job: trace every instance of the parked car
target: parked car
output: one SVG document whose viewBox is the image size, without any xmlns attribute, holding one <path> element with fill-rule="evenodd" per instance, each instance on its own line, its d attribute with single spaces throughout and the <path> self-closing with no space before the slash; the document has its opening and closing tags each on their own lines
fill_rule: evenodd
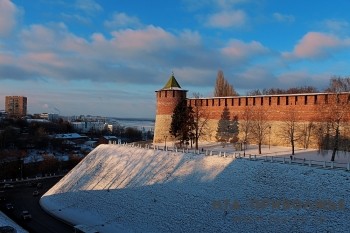
<svg viewBox="0 0 350 233">
<path fill-rule="evenodd" d="M 30 211 L 24 210 L 21 212 L 21 218 L 24 220 L 30 220 L 32 217 L 30 213 L 28 212 Z"/>
<path fill-rule="evenodd" d="M 14 185 L 10 184 L 4 184 L 3 188 L 5 189 L 14 188 Z"/>
<path fill-rule="evenodd" d="M 33 196 L 38 196 L 39 195 L 39 191 L 38 190 L 34 190 L 36 191 L 33 191 Z"/>
<path fill-rule="evenodd" d="M 14 207 L 12 203 L 6 203 L 5 207 L 7 210 L 11 210 L 15 208 Z"/>
<path fill-rule="evenodd" d="M 0 226 L 0 233 L 16 233 L 17 231 L 16 229 L 11 226 Z"/>
</svg>

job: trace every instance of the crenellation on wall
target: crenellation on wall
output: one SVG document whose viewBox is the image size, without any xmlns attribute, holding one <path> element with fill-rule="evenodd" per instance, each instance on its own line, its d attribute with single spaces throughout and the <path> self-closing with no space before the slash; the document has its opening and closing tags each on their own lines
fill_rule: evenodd
<svg viewBox="0 0 350 233">
<path fill-rule="evenodd" d="M 269 144 L 274 145 L 289 145 L 281 139 L 281 136 L 277 129 L 284 122 L 288 120 L 293 112 L 297 113 L 296 122 L 301 125 L 311 122 L 321 122 L 325 119 L 319 113 L 321 109 L 333 102 L 334 98 L 338 98 L 338 102 L 346 103 L 350 103 L 350 93 L 342 93 L 338 94 L 330 93 L 316 93 L 292 94 L 249 96 L 212 97 L 202 98 L 186 98 L 187 90 L 178 89 L 163 89 L 156 91 L 157 103 L 156 118 L 154 140 L 155 143 L 163 142 L 166 140 L 170 140 L 171 136 L 169 132 L 172 119 L 172 115 L 175 107 L 182 100 L 186 99 L 188 106 L 201 106 L 201 111 L 208 113 L 208 121 L 207 132 L 199 139 L 205 141 L 216 141 L 216 133 L 219 121 L 225 108 L 230 112 L 232 118 L 236 115 L 240 123 L 243 115 L 248 108 L 253 111 L 258 109 L 268 114 L 268 120 L 271 125 L 271 132 L 269 136 Z M 350 114 L 348 114 L 346 119 L 350 120 Z M 311 145 L 315 146 L 315 139 Z"/>
</svg>

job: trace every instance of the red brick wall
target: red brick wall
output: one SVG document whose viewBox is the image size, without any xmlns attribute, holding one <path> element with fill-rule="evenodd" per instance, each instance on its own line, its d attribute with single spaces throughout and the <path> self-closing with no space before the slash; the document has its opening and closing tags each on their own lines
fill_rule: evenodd
<svg viewBox="0 0 350 233">
<path fill-rule="evenodd" d="M 299 113 L 298 118 L 299 121 L 322 121 L 322 117 L 318 113 L 321 108 L 325 107 L 329 104 L 331 104 L 329 100 L 335 97 L 335 94 L 326 93 L 316 94 L 309 93 L 311 94 L 287 95 L 255 96 L 253 97 L 249 96 L 235 97 L 224 97 L 193 99 L 187 99 L 188 105 L 193 106 L 197 100 L 197 105 L 201 105 L 206 111 L 210 112 L 209 118 L 219 120 L 223 111 L 226 106 L 231 114 L 231 116 L 236 115 L 240 118 L 248 105 L 252 109 L 262 108 L 265 111 L 269 113 L 269 120 L 274 121 L 281 121 L 286 120 L 291 110 L 295 111 Z M 345 102 L 350 98 L 350 93 L 342 93 L 340 96 L 340 101 Z"/>
<path fill-rule="evenodd" d="M 292 111 L 297 113 L 296 120 L 302 122 L 320 122 L 324 121 L 323 116 L 319 114 L 320 110 L 333 103 L 336 95 L 335 94 L 325 93 L 311 94 L 280 95 L 262 96 L 221 97 L 193 99 L 187 99 L 187 104 L 191 106 L 199 105 L 203 108 L 205 112 L 209 113 L 209 119 L 213 124 L 220 119 L 225 107 L 227 107 L 230 113 L 231 117 L 238 116 L 238 120 L 242 119 L 242 115 L 246 111 L 247 107 L 251 108 L 252 110 L 260 108 L 268 114 L 268 120 L 272 122 L 279 122 L 288 120 Z M 174 108 L 180 100 L 185 99 L 187 91 L 183 90 L 162 90 L 156 91 L 157 101 L 156 122 L 155 127 L 154 142 L 162 142 L 166 138 L 170 139 L 171 137 L 169 129 Z M 339 101 L 346 103 L 349 103 L 350 97 L 350 93 L 342 93 L 340 96 Z M 210 129 L 214 132 L 216 129 L 215 125 Z M 347 116 L 347 120 L 350 121 L 350 112 Z"/>
<path fill-rule="evenodd" d="M 186 98 L 186 90 L 159 90 L 161 91 L 156 91 L 157 101 L 156 115 L 172 115 L 174 109 L 178 102 Z"/>
</svg>

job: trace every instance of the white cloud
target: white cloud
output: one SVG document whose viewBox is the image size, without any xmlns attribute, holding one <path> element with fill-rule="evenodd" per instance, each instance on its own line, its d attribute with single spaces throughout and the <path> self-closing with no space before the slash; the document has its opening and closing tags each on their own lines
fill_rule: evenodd
<svg viewBox="0 0 350 233">
<path fill-rule="evenodd" d="M 249 2 L 252 0 L 203 0 L 199 1 L 187 0 L 182 0 L 182 2 L 186 5 L 188 9 L 192 11 L 200 9 L 206 7 L 214 8 L 219 9 L 231 9 L 237 5 L 237 4 Z"/>
<path fill-rule="evenodd" d="M 103 11 L 103 9 L 96 1 L 92 0 L 76 0 L 75 5 L 76 8 L 81 10 L 88 14 L 94 14 Z"/>
<path fill-rule="evenodd" d="M 349 24 L 350 25 L 348 21 L 342 20 L 326 19 L 328 20 L 323 21 L 322 24 L 324 27 L 330 31 L 335 32 L 341 32 L 349 28 Z"/>
<path fill-rule="evenodd" d="M 295 17 L 292 15 L 283 14 L 279 13 L 273 13 L 273 15 L 274 19 L 275 19 L 280 22 L 286 22 L 290 23 L 295 21 Z"/>
<path fill-rule="evenodd" d="M 258 65 L 256 66 L 251 66 L 247 68 L 247 69 L 240 72 L 237 72 L 234 76 L 235 78 L 234 83 L 236 87 L 238 86 L 243 89 L 247 90 L 251 90 L 253 89 L 271 87 L 271 83 L 273 83 L 275 78 L 275 76 L 272 71 L 272 70 L 262 66 Z M 269 82 L 266 81 L 269 80 Z"/>
<path fill-rule="evenodd" d="M 65 20 L 71 21 L 75 21 L 80 23 L 85 24 L 91 23 L 91 19 L 90 19 L 79 14 L 71 14 L 61 13 L 61 17 Z"/>
<path fill-rule="evenodd" d="M 342 48 L 350 47 L 350 39 L 340 39 L 334 35 L 317 32 L 308 32 L 295 46 L 293 52 L 288 52 L 283 54 L 284 57 L 289 58 L 315 59 L 320 59 L 329 57 L 333 52 Z"/>
<path fill-rule="evenodd" d="M 224 28 L 230 28 L 232 27 L 237 28 L 241 27 L 245 25 L 247 21 L 247 17 L 244 11 L 242 10 L 232 10 L 228 11 L 224 11 L 213 14 L 209 16 L 205 24 L 209 27 Z"/>
<path fill-rule="evenodd" d="M 213 0 L 212 2 L 221 8 L 224 9 L 230 8 L 235 5 L 239 3 L 243 3 L 248 1 L 246 0 Z"/>
<path fill-rule="evenodd" d="M 158 81 L 160 76 L 167 77 L 173 67 L 181 67 L 190 66 L 194 69 L 202 69 L 203 64 L 208 67 L 216 66 L 218 58 L 213 62 L 211 57 L 217 55 L 202 46 L 201 37 L 198 32 L 187 29 L 176 33 L 171 33 L 159 27 L 151 26 L 136 30 L 129 29 L 117 30 L 111 33 L 111 38 L 97 32 L 92 34 L 88 40 L 71 33 L 63 23 L 55 24 L 51 23 L 47 25 L 32 25 L 22 31 L 19 35 L 18 47 L 22 49 L 20 54 L 0 54 L 0 77 L 13 79 L 34 80 L 40 78 L 62 80 L 90 80 L 100 82 L 147 83 Z"/>
<path fill-rule="evenodd" d="M 226 47 L 221 50 L 224 55 L 232 59 L 237 60 L 245 60 L 251 57 L 253 57 L 257 55 L 267 54 L 269 51 L 269 49 L 263 46 L 260 42 L 254 41 L 247 43 L 237 40 L 233 40 L 229 42 L 227 47 Z"/>
<path fill-rule="evenodd" d="M 172 34 L 159 27 L 149 26 L 145 28 L 140 30 L 135 30 L 129 29 L 125 30 L 115 31 L 112 34 L 114 38 L 113 41 L 116 47 L 121 51 L 126 51 L 124 50 L 133 51 L 139 51 L 141 50 L 145 52 L 174 45 L 176 38 Z"/>
<path fill-rule="evenodd" d="M 135 27 L 139 27 L 142 25 L 138 18 L 133 16 L 128 16 L 127 14 L 123 13 L 114 13 L 111 20 L 108 20 L 104 22 L 105 27 L 110 28 L 114 28 L 114 29 L 118 28 Z"/>
<path fill-rule="evenodd" d="M 275 85 L 277 85 L 276 87 L 284 88 L 285 87 L 296 87 L 309 86 L 313 86 L 319 88 L 321 88 L 320 91 L 329 83 L 329 79 L 331 75 L 327 73 L 313 73 L 303 70 L 297 70 L 293 71 L 287 71 L 279 75 Z"/>
<path fill-rule="evenodd" d="M 16 19 L 18 12 L 18 11 L 15 5 L 9 0 L 0 0 L 0 36 L 5 36 L 9 34 L 14 28 L 16 25 Z"/>
</svg>

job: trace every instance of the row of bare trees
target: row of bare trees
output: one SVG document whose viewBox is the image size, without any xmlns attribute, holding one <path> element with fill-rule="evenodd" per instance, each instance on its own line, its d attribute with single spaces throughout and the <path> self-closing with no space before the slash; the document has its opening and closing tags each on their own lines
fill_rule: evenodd
<svg viewBox="0 0 350 233">
<path fill-rule="evenodd" d="M 179 139 L 180 143 L 180 146 L 184 146 L 185 144 L 194 143 L 197 150 L 198 150 L 198 143 L 200 138 L 206 133 L 209 119 L 209 112 L 205 111 L 202 107 L 198 102 L 199 98 L 201 97 L 199 93 L 194 93 L 193 95 L 196 100 L 194 106 L 188 106 L 186 100 L 180 101 L 175 108 L 172 116 L 172 120 L 169 133 L 176 139 Z"/>
<path fill-rule="evenodd" d="M 349 92 L 350 88 L 350 78 L 332 77 L 329 86 L 325 91 L 329 92 L 327 104 L 318 105 L 314 119 L 307 121 L 302 120 L 300 113 L 295 105 L 291 105 L 285 113 L 285 118 L 276 125 L 272 125 L 270 113 L 261 107 L 255 106 L 246 106 L 245 110 L 240 114 L 240 117 L 234 116 L 230 120 L 230 114 L 227 108 L 224 109 L 218 124 L 216 137 L 217 141 L 234 142 L 241 142 L 245 147 L 248 142 L 258 145 L 258 153 L 262 154 L 262 145 L 269 140 L 269 145 L 272 131 L 274 137 L 291 146 L 291 152 L 294 156 L 296 146 L 307 148 L 312 144 L 317 144 L 319 150 L 332 150 L 332 154 L 331 161 L 334 161 L 338 150 L 349 151 L 350 113 L 350 100 L 349 95 L 344 95 L 344 92 Z M 198 93 L 194 93 L 195 104 L 192 106 L 187 106 L 186 101 L 178 105 L 174 112 L 170 133 L 175 139 L 180 139 L 181 144 L 193 140 L 197 149 L 200 138 L 207 134 L 209 128 L 208 124 L 210 113 L 196 101 L 201 97 Z M 227 93 L 231 87 L 226 90 L 219 90 L 229 86 L 225 80 L 222 73 L 219 70 L 217 80 L 217 93 Z"/>
<path fill-rule="evenodd" d="M 274 127 L 274 136 L 278 138 L 285 143 L 290 145 L 293 156 L 297 145 L 308 148 L 311 142 L 316 142 L 319 150 L 332 150 L 331 161 L 334 161 L 336 153 L 340 150 L 349 151 L 350 114 L 350 103 L 349 95 L 340 95 L 340 93 L 334 93 L 328 97 L 328 104 L 322 105 L 318 105 L 315 110 L 315 114 L 313 119 L 309 121 L 302 121 L 302 117 L 296 106 L 290 106 L 290 110 L 286 111 L 284 120 L 278 125 L 271 125 L 269 118 L 269 112 L 260 108 L 254 108 L 247 106 L 240 121 L 240 128 L 243 142 L 249 142 L 256 143 L 259 148 L 259 155 L 261 152 L 261 144 L 265 141 L 267 136 L 271 137 L 271 128 Z"/>
</svg>

